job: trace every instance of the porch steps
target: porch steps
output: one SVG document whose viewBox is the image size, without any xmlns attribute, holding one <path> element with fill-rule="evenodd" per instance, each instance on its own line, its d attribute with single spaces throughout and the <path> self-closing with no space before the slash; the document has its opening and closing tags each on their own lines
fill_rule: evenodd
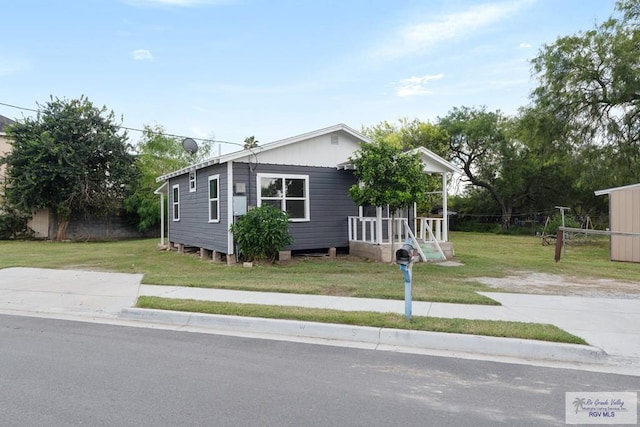
<svg viewBox="0 0 640 427">
<path fill-rule="evenodd" d="M 439 248 L 437 242 L 424 242 L 420 244 L 420 245 L 426 261 L 436 261 L 440 260 L 444 261 L 446 258 L 441 248 Z"/>
<path fill-rule="evenodd" d="M 439 260 L 445 260 L 447 259 L 439 243 L 432 232 L 431 228 L 428 229 L 430 240 L 420 243 L 409 227 L 408 223 L 405 219 L 404 221 L 406 228 L 414 247 L 416 248 L 420 256 L 420 259 L 424 262 Z"/>
</svg>

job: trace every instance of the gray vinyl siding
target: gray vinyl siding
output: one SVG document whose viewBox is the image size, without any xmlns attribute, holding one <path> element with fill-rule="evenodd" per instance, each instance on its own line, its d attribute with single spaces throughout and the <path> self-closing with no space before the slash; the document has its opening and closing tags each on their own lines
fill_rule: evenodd
<svg viewBox="0 0 640 427">
<path fill-rule="evenodd" d="M 180 221 L 174 221 L 171 213 L 168 218 L 169 226 L 169 240 L 174 243 L 227 253 L 227 233 L 228 229 L 226 193 L 227 185 L 227 165 L 223 164 L 196 170 L 196 192 L 189 192 L 188 174 L 169 179 L 169 207 L 173 201 L 173 186 L 179 183 L 180 203 Z M 209 196 L 208 192 L 209 176 L 219 174 L 219 189 L 220 221 L 216 223 L 209 223 Z"/>
<path fill-rule="evenodd" d="M 304 250 L 323 249 L 331 247 L 348 247 L 348 216 L 358 215 L 358 207 L 349 195 L 349 188 L 357 182 L 351 171 L 338 170 L 333 168 L 278 165 L 234 163 L 234 183 L 242 182 L 246 184 L 248 205 L 257 206 L 257 188 L 256 175 L 260 173 L 308 175 L 309 185 L 310 222 L 290 222 L 289 231 L 294 239 L 294 243 L 284 249 L 291 250 Z"/>
</svg>

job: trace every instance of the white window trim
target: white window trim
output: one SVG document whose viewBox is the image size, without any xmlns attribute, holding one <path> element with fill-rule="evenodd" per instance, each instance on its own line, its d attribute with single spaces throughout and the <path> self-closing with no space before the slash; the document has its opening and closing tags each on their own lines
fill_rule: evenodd
<svg viewBox="0 0 640 427">
<path fill-rule="evenodd" d="M 208 184 L 207 189 L 208 197 L 209 223 L 220 223 L 220 175 L 216 174 L 208 177 Z M 216 180 L 217 192 L 217 198 L 213 199 L 210 196 L 210 182 L 215 179 Z M 217 201 L 217 210 L 216 215 L 217 219 L 212 219 L 211 210 L 211 203 L 213 200 Z"/>
<path fill-rule="evenodd" d="M 261 187 L 261 178 L 298 179 L 303 179 L 305 183 L 305 198 L 290 198 L 293 200 L 305 200 L 305 207 L 304 218 L 289 218 L 290 222 L 310 222 L 310 204 L 309 181 L 309 175 L 290 174 L 282 173 L 284 174 L 272 173 L 258 173 L 256 176 L 257 200 L 257 205 L 259 208 L 262 204 Z M 287 198 L 283 196 L 285 210 L 286 212 L 286 202 Z"/>
<path fill-rule="evenodd" d="M 180 221 L 180 195 L 179 184 L 176 184 L 172 186 L 171 198 L 172 204 L 172 218 L 174 222 Z M 175 194 L 174 190 L 177 189 L 178 198 L 179 199 L 175 200 Z M 176 212 L 175 208 L 177 205 L 177 219 L 176 216 Z"/>
<path fill-rule="evenodd" d="M 197 171 L 195 170 L 191 170 L 188 175 L 189 179 L 189 192 L 195 192 L 197 188 Z"/>
</svg>

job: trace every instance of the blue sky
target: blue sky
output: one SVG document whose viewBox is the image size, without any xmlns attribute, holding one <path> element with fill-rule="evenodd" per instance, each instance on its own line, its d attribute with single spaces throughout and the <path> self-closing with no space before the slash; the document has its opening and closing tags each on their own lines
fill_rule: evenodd
<svg viewBox="0 0 640 427">
<path fill-rule="evenodd" d="M 251 134 L 264 143 L 344 122 L 355 129 L 405 117 L 432 122 L 455 107 L 485 105 L 512 115 L 527 102 L 533 83 L 529 63 L 543 45 L 563 36 L 592 28 L 613 14 L 615 0 L 210 0 L 14 0 L 3 3 L 0 45 L 0 103 L 35 109 L 53 97 L 73 99 L 85 94 L 94 104 L 113 110 L 126 127 L 141 128 L 146 124 L 161 124 L 168 133 L 200 138 L 212 138 L 240 143 Z M 33 114 L 0 104 L 0 114 L 12 118 Z M 238 148 L 224 145 L 223 153 Z M 141 135 L 129 132 L 133 142 Z"/>
</svg>

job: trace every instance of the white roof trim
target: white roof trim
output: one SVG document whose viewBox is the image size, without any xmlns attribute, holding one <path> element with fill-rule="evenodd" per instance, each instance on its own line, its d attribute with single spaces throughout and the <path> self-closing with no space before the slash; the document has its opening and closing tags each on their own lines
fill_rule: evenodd
<svg viewBox="0 0 640 427">
<path fill-rule="evenodd" d="M 340 131 L 346 132 L 355 138 L 365 142 L 371 142 L 368 138 L 344 124 L 338 124 L 329 127 L 302 134 L 292 137 L 265 144 L 252 149 L 245 149 L 212 158 L 202 162 L 168 173 L 157 178 L 155 182 L 161 182 L 176 176 L 182 175 L 193 169 L 199 169 L 210 166 L 214 164 L 221 164 L 248 157 L 257 155 L 263 152 L 299 142 L 335 132 Z"/>
<path fill-rule="evenodd" d="M 640 188 L 640 183 L 636 183 L 638 184 L 634 184 L 625 186 L 617 187 L 606 189 L 596 191 L 593 193 L 597 196 L 606 195 L 604 194 L 609 194 L 615 191 L 626 190 Z"/>
<path fill-rule="evenodd" d="M 464 171 L 438 155 L 424 147 L 418 147 L 407 152 L 411 154 L 417 152 L 421 153 L 421 155 L 426 157 L 450 172 L 457 173 L 464 176 Z"/>
<path fill-rule="evenodd" d="M 165 181 L 163 184 L 154 191 L 154 194 L 158 194 L 167 193 L 168 182 Z"/>
</svg>

